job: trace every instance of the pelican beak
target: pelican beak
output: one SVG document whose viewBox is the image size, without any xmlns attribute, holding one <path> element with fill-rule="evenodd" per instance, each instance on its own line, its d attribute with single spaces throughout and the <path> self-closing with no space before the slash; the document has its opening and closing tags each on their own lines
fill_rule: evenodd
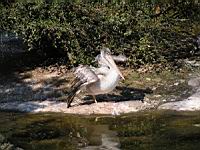
<svg viewBox="0 0 200 150">
<path fill-rule="evenodd" d="M 115 63 L 112 56 L 110 55 L 106 55 L 105 57 L 108 63 L 109 63 L 109 67 L 110 66 L 117 71 L 120 76 L 121 76 L 123 80 L 125 80 L 124 76 L 122 74 Z"/>
</svg>

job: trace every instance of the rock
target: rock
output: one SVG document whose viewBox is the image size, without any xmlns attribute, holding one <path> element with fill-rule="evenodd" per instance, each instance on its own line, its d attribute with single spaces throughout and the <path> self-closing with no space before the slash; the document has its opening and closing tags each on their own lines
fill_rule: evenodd
<svg viewBox="0 0 200 150">
<path fill-rule="evenodd" d="M 192 88 L 196 89 L 196 92 L 189 97 L 180 101 L 173 102 L 169 102 L 161 105 L 157 108 L 160 109 L 164 109 L 180 111 L 196 111 L 200 110 L 200 77 L 196 78 L 193 78 L 188 81 L 188 85 L 194 87 Z"/>
<path fill-rule="evenodd" d="M 67 108 L 67 103 L 58 101 L 54 101 L 47 100 L 43 101 L 39 101 L 23 102 L 13 102 L 1 103 L 0 105 L 0 109 L 5 110 L 12 110 L 24 112 L 38 113 L 39 112 L 59 112 L 73 114 L 84 114 L 88 115 L 93 114 L 104 114 L 119 115 L 125 113 L 135 112 L 147 109 L 154 107 L 154 105 L 147 103 L 148 102 L 143 103 L 140 101 L 131 101 L 113 102 L 103 102 L 88 104 L 82 105 L 78 105 Z"/>
<path fill-rule="evenodd" d="M 163 104 L 158 107 L 158 109 L 170 110 L 183 111 L 199 111 L 200 109 L 200 86 L 193 95 L 192 95 L 186 99 L 182 100 L 183 101 L 170 102 Z M 193 80 L 189 82 L 192 85 L 197 86 L 195 81 L 200 81 L 198 80 Z M 199 82 L 198 85 L 199 86 Z"/>
<path fill-rule="evenodd" d="M 180 84 L 177 82 L 173 84 L 176 86 Z"/>
<path fill-rule="evenodd" d="M 193 87 L 197 87 L 200 86 L 200 78 L 192 78 L 194 79 L 190 79 L 188 82 L 188 85 Z"/>
<path fill-rule="evenodd" d="M 187 99 L 182 101 L 172 102 L 166 103 L 158 107 L 158 109 L 166 109 L 180 111 L 195 111 L 200 110 L 200 98 L 194 98 L 190 99 Z"/>
<path fill-rule="evenodd" d="M 186 58 L 185 63 L 187 65 L 193 67 L 199 67 L 200 66 L 200 62 L 199 62 L 195 60 L 187 60 Z"/>
</svg>

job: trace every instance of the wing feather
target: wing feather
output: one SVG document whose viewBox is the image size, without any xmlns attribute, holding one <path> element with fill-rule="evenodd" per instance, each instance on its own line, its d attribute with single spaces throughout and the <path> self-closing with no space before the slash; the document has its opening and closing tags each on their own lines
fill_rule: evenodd
<svg viewBox="0 0 200 150">
<path fill-rule="evenodd" d="M 74 73 L 76 77 L 80 80 L 81 80 L 82 83 L 84 83 L 84 85 L 87 85 L 98 81 L 99 79 L 97 75 L 91 67 L 87 66 L 86 66 L 81 65 L 77 67 Z"/>
<path fill-rule="evenodd" d="M 87 66 L 86 66 L 81 65 L 77 67 L 74 72 L 75 78 L 75 80 L 74 80 L 70 89 L 68 92 L 67 105 L 67 107 L 71 107 L 70 106 L 76 94 L 80 89 L 82 87 L 98 81 L 99 79 L 98 77 L 92 69 L 91 67 Z"/>
</svg>

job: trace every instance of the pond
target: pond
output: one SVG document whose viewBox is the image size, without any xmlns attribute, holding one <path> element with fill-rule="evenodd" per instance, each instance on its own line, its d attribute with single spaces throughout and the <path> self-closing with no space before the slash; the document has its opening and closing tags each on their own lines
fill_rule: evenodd
<svg viewBox="0 0 200 150">
<path fill-rule="evenodd" d="M 13 112 L 0 112 L 0 132 L 4 139 L 3 141 L 12 144 L 17 147 L 27 150 L 74 150 L 78 149 L 83 150 L 146 150 L 167 150 L 171 149 L 175 150 L 197 150 L 200 146 L 200 112 L 182 112 L 162 111 L 148 112 L 143 112 L 117 116 L 86 116 L 70 115 L 58 113 L 29 114 Z M 0 143 L 3 143 L 0 138 Z"/>
</svg>

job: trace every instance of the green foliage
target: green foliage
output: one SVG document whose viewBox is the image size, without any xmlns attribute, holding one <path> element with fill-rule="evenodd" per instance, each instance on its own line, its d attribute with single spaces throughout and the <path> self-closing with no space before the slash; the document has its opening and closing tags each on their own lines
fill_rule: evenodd
<svg viewBox="0 0 200 150">
<path fill-rule="evenodd" d="M 99 1 L 91 3 L 80 1 L 73 2 L 45 3 L 45 1 L 41 1 L 32 3 L 17 3 L 7 6 L 2 5 L 0 12 L 2 20 L 0 23 L 0 28 L 18 33 L 23 38 L 28 50 L 35 51 L 42 55 L 50 57 L 55 56 L 63 56 L 67 58 L 69 66 L 81 63 L 89 64 L 98 53 L 98 48 L 104 46 L 108 46 L 116 53 L 123 53 L 129 58 L 128 65 L 133 66 L 171 61 L 177 58 L 182 58 L 192 56 L 196 51 L 196 47 L 193 45 L 191 37 L 199 33 L 200 7 L 198 1 L 192 0 L 173 1 L 167 0 L 161 3 L 161 1 L 144 1 L 131 2 L 127 1 L 112 1 L 114 2 Z"/>
</svg>

